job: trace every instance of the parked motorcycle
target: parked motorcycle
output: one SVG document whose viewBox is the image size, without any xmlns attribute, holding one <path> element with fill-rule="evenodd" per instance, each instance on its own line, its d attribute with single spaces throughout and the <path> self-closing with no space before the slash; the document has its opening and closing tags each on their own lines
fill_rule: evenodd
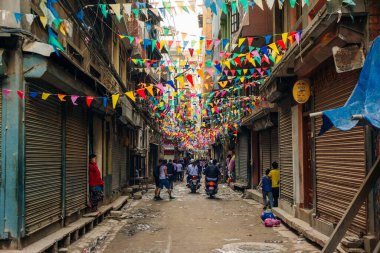
<svg viewBox="0 0 380 253">
<path fill-rule="evenodd" d="M 206 187 L 205 189 L 206 193 L 210 198 L 214 198 L 215 194 L 216 195 L 218 191 L 218 186 L 217 179 L 215 179 L 207 178 L 206 183 Z"/>
<path fill-rule="evenodd" d="M 191 193 L 196 193 L 196 191 L 200 188 L 200 184 L 198 180 L 198 177 L 196 176 L 192 176 L 189 181 L 189 187 L 191 191 Z"/>
</svg>

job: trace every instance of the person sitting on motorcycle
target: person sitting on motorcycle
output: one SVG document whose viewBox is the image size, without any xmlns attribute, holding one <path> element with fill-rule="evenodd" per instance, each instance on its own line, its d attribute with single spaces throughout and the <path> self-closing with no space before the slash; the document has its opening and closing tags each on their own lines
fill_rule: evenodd
<svg viewBox="0 0 380 253">
<path fill-rule="evenodd" d="M 199 172 L 198 166 L 195 163 L 194 159 L 192 159 L 191 158 L 190 163 L 187 168 L 187 175 L 188 173 L 187 180 L 187 185 L 189 185 L 190 179 L 194 176 L 198 177 L 197 178 L 197 183 L 201 182 L 200 181 Z"/>
<path fill-rule="evenodd" d="M 212 162 L 212 165 L 208 166 L 205 170 L 204 172 L 206 179 L 206 184 L 210 181 L 215 181 L 217 183 L 219 178 L 221 175 L 221 173 L 218 166 L 217 165 L 217 161 L 215 158 Z"/>
</svg>

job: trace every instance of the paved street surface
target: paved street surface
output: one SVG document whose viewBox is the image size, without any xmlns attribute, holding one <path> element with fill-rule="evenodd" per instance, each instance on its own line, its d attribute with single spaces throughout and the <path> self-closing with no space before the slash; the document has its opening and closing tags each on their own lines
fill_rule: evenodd
<svg viewBox="0 0 380 253">
<path fill-rule="evenodd" d="M 234 192 L 225 185 L 220 185 L 220 192 L 217 199 L 208 199 L 201 188 L 200 193 L 190 194 L 184 183 L 175 185 L 175 200 L 169 200 L 166 192 L 162 193 L 163 201 L 153 201 L 152 191 L 144 195 L 142 200 L 130 202 L 122 208 L 123 213 L 120 218 L 109 219 L 98 226 L 90 233 L 69 248 L 69 252 L 82 252 L 85 245 L 92 245 L 94 252 L 115 253 L 163 253 L 176 252 L 185 253 L 189 252 L 200 253 L 212 252 L 229 253 L 284 252 L 319 252 L 318 248 L 310 244 L 301 237 L 299 237 L 283 225 L 275 228 L 265 228 L 261 221 L 260 216 L 262 206 L 255 201 L 243 199 L 241 194 Z"/>
</svg>

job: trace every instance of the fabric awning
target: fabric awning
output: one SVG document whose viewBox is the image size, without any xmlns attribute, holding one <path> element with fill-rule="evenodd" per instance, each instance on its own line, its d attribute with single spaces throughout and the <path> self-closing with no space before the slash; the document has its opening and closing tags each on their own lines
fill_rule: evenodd
<svg viewBox="0 0 380 253">
<path fill-rule="evenodd" d="M 346 131 L 351 129 L 359 123 L 359 119 L 358 119 L 352 115 L 360 115 L 363 119 L 365 124 L 368 124 L 376 128 L 380 129 L 380 61 L 380 37 L 376 38 L 371 47 L 367 56 L 357 84 L 351 95 L 343 107 L 325 111 L 322 112 L 323 118 L 323 123 L 319 135 L 323 134 L 331 128 L 335 127 L 340 130 Z"/>
</svg>

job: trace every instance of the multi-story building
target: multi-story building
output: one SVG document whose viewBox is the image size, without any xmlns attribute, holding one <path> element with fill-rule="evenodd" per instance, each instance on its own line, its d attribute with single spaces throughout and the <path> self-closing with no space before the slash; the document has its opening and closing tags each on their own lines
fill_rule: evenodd
<svg viewBox="0 0 380 253">
<path fill-rule="evenodd" d="M 359 126 L 348 132 L 331 130 L 320 136 L 319 132 L 322 124 L 322 118 L 309 118 L 311 113 L 343 106 L 357 83 L 360 71 L 355 56 L 364 54 L 373 40 L 379 35 L 379 4 L 375 1 L 355 1 L 355 6 L 342 6 L 339 1 L 321 1 L 311 1 L 309 6 L 300 3 L 293 9 L 287 0 L 280 10 L 276 0 L 272 11 L 265 6 L 263 11 L 257 5 L 249 9 L 248 24 L 241 24 L 245 18 L 239 18 L 235 28 L 235 21 L 230 20 L 227 29 L 222 29 L 222 18 L 214 22 L 221 35 L 226 30 L 231 29 L 231 42 L 235 43 L 234 38 L 254 37 L 255 46 L 262 48 L 267 46 L 269 55 L 275 50 L 268 45 L 275 42 L 277 50 L 281 49 L 280 43 L 285 41 L 284 56 L 274 65 L 268 67 L 272 74 L 253 92 L 267 99 L 270 103 L 269 107 L 254 110 L 248 117 L 243 118 L 236 147 L 237 159 L 237 180 L 249 187 L 256 187 L 263 175 L 265 170 L 271 167 L 272 162 L 277 161 L 280 166 L 280 208 L 289 214 L 306 222 L 314 229 L 328 236 L 340 220 L 359 188 L 372 164 L 373 157 L 378 156 L 378 132 L 368 127 Z M 365 242 L 380 238 L 378 195 L 378 184 L 359 211 L 349 230 L 358 236 L 365 235 Z M 292 90 L 298 80 L 310 85 L 311 97 L 306 103 L 297 103 L 293 97 Z M 372 252 L 372 248 L 367 247 L 366 252 Z M 218 31 L 213 31 L 215 37 Z"/>
<path fill-rule="evenodd" d="M 129 34 L 128 24 L 134 21 L 150 19 L 154 30 L 160 21 L 159 16 L 149 10 L 149 6 L 139 12 L 137 19 L 126 15 L 121 5 L 112 6 L 107 4 L 93 5 L 92 1 L 15 1 L 0 1 L 0 11 L 1 91 L 3 91 L 0 101 L 1 115 L 1 147 L 0 197 L 0 248 L 21 248 L 73 222 L 85 213 L 88 201 L 88 154 L 96 154 L 104 182 L 105 203 L 112 201 L 121 194 L 122 188 L 134 182 L 137 170 L 143 176 L 149 176 L 148 164 L 153 167 L 157 162 L 159 141 L 153 137 L 158 136 L 156 128 L 145 107 L 123 96 L 113 110 L 111 95 L 135 90 L 138 84 L 146 77 L 153 83 L 157 80 L 134 67 L 130 59 L 134 57 L 134 46 L 125 39 L 121 39 L 120 34 Z M 161 57 L 159 52 L 147 50 L 146 56 L 157 60 Z M 148 17 L 144 17 L 144 10 L 148 10 Z M 134 33 L 130 36 L 147 36 Z M 152 32 L 148 38 L 155 39 Z"/>
</svg>

